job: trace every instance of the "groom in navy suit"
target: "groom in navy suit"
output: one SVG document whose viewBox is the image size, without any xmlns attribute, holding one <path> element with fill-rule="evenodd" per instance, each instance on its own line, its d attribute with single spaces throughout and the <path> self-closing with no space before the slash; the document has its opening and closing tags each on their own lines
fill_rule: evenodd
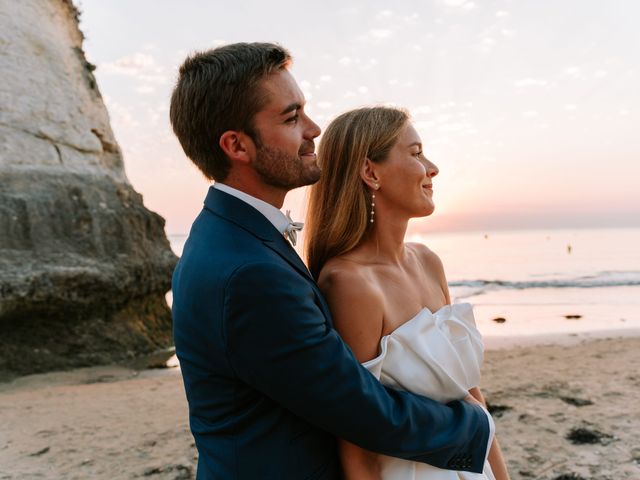
<svg viewBox="0 0 640 480">
<path fill-rule="evenodd" d="M 321 130 L 305 113 L 305 98 L 288 70 L 291 59 L 287 51 L 276 44 L 255 43 L 230 45 L 193 55 L 183 63 L 171 101 L 170 122 L 186 154 L 215 185 L 210 188 L 202 210 L 193 225 L 173 279 L 174 336 L 189 405 L 190 425 L 199 453 L 197 479 L 341 479 L 335 439 L 336 435 L 369 450 L 445 468 L 481 472 L 492 436 L 493 423 L 480 405 L 458 400 L 444 405 L 425 398 L 383 387 L 356 359 L 332 327 L 331 314 L 314 280 L 292 246 L 298 226 L 280 211 L 287 191 L 316 182 L 321 174 L 314 153 L 314 140 Z"/>
</svg>

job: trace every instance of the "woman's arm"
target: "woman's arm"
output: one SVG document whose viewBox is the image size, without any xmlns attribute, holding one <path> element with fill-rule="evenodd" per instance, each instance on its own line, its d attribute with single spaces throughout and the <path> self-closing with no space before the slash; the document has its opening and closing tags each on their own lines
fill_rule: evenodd
<svg viewBox="0 0 640 480">
<path fill-rule="evenodd" d="M 488 459 L 496 480 L 509 480 L 509 476 L 505 460 L 496 436 L 495 435 L 490 448 Z M 479 388 L 475 387 L 468 391 L 476 399 L 486 408 L 488 408 L 486 402 Z"/>
<path fill-rule="evenodd" d="M 335 328 L 353 352 L 358 361 L 362 363 L 376 357 L 383 326 L 383 305 L 382 298 L 362 275 L 352 266 L 338 266 L 327 264 L 319 276 L 318 284 L 326 299 L 332 313 Z M 378 454 L 363 449 L 356 445 L 338 438 L 338 447 L 345 480 L 381 480 L 379 458 Z"/>
</svg>

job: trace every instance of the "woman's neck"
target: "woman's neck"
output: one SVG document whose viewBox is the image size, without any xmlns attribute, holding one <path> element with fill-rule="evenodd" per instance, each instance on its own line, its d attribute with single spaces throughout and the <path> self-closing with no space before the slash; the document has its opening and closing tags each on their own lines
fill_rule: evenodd
<svg viewBox="0 0 640 480">
<path fill-rule="evenodd" d="M 369 259 L 374 259 L 379 262 L 395 264 L 402 264 L 405 258 L 405 246 L 404 241 L 406 232 L 408 225 L 408 219 L 394 220 L 387 218 L 382 220 L 376 219 L 371 229 L 361 246 L 362 252 L 366 254 Z"/>
</svg>

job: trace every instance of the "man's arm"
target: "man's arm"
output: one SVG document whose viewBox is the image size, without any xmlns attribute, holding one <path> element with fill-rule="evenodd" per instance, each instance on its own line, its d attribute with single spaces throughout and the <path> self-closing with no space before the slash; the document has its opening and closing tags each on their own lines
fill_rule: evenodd
<svg viewBox="0 0 640 480">
<path fill-rule="evenodd" d="M 224 328 L 229 359 L 237 375 L 243 380 L 305 420 L 367 450 L 431 464 L 437 467 L 481 472 L 486 455 L 489 427 L 486 415 L 480 407 L 463 402 L 452 402 L 446 405 L 412 394 L 385 388 L 360 364 L 334 330 L 329 328 L 320 309 L 314 302 L 316 291 L 291 268 L 271 263 L 256 263 L 241 267 L 234 272 L 225 287 Z"/>
</svg>

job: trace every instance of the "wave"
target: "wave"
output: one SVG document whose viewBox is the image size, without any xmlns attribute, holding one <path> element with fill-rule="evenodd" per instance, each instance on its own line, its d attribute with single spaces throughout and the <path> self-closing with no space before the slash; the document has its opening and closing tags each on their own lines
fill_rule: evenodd
<svg viewBox="0 0 640 480">
<path fill-rule="evenodd" d="M 629 286 L 640 286 L 640 271 L 608 271 L 598 273 L 598 274 L 565 279 L 550 279 L 515 281 L 478 279 L 476 280 L 462 280 L 449 282 L 449 287 L 465 287 L 482 291 L 507 289 L 512 290 L 517 290 L 547 288 L 553 289 L 566 288 L 595 288 Z"/>
</svg>

